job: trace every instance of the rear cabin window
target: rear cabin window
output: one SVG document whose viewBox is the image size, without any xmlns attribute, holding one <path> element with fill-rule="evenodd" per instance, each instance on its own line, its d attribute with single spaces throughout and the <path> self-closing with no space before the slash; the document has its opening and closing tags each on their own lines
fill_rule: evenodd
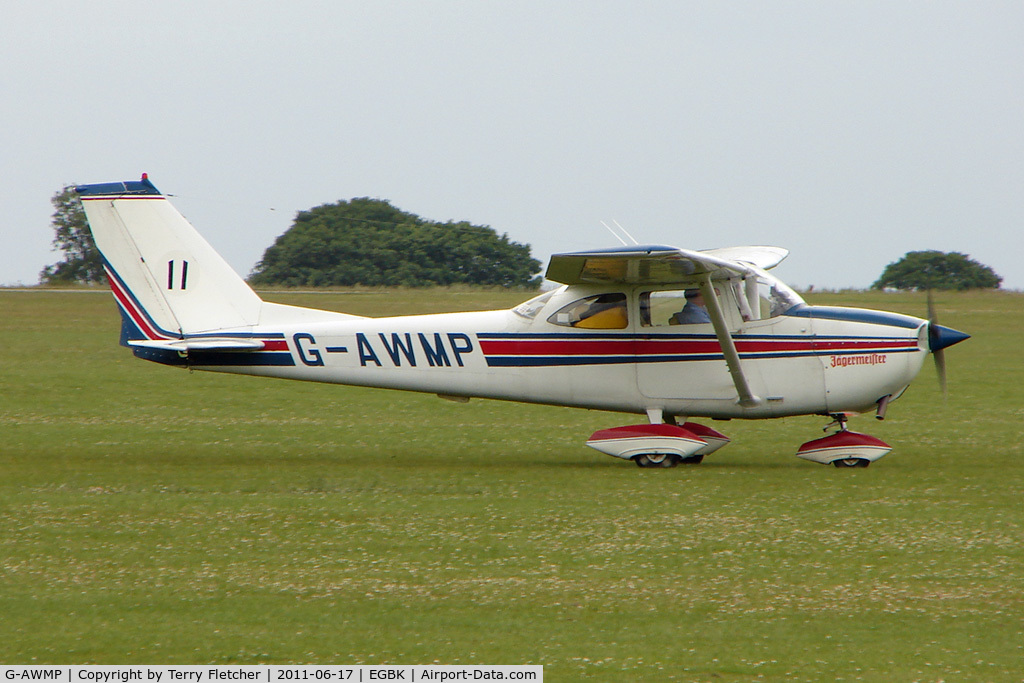
<svg viewBox="0 0 1024 683">
<path fill-rule="evenodd" d="M 548 322 L 556 325 L 587 329 L 623 329 L 627 327 L 628 323 L 626 295 L 622 293 L 607 293 L 588 297 L 578 300 L 563 307 L 549 317 Z"/>
</svg>

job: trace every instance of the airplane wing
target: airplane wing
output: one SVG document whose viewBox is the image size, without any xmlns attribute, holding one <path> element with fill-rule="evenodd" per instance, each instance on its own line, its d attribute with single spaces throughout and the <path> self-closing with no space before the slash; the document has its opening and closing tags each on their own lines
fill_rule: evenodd
<svg viewBox="0 0 1024 683">
<path fill-rule="evenodd" d="M 753 265 L 763 270 L 769 270 L 777 265 L 788 256 L 789 251 L 783 248 L 771 246 L 738 246 L 703 250 L 699 253 L 713 256 L 728 261 L 736 261 Z"/>
<path fill-rule="evenodd" d="M 685 284 L 699 287 L 704 297 L 713 326 L 741 405 L 751 407 L 759 405 L 763 399 L 753 394 L 743 371 L 737 350 L 712 282 L 735 274 L 756 276 L 757 270 L 773 267 L 788 255 L 788 250 L 775 247 L 734 247 L 704 251 L 692 251 L 664 245 L 639 245 L 628 247 L 552 255 L 546 274 L 547 279 L 565 284 L 607 284 L 654 285 Z"/>
<path fill-rule="evenodd" d="M 710 274 L 713 279 L 720 279 L 732 274 L 754 274 L 752 267 L 767 269 L 776 265 L 788 255 L 788 250 L 775 247 L 733 247 L 703 251 L 693 251 L 665 245 L 637 245 L 637 246 L 558 254 L 552 255 L 545 277 L 549 280 L 566 284 L 610 284 L 614 283 L 663 285 L 693 282 L 704 274 Z"/>
</svg>

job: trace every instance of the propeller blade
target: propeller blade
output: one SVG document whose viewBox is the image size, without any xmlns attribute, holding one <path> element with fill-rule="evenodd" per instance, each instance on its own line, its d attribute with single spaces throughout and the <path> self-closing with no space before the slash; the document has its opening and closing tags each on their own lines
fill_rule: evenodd
<svg viewBox="0 0 1024 683">
<path fill-rule="evenodd" d="M 947 388 L 944 352 L 942 348 L 936 348 L 936 332 L 938 325 L 938 321 L 934 303 L 933 290 L 928 288 L 927 293 L 927 314 L 929 322 L 929 345 L 932 350 L 933 358 L 941 392 L 945 398 L 947 395 Z"/>
<path fill-rule="evenodd" d="M 929 322 L 933 325 L 938 325 L 938 320 L 935 308 L 933 294 L 933 289 L 927 289 L 927 313 Z"/>
<path fill-rule="evenodd" d="M 933 352 L 933 357 L 938 377 L 941 392 L 945 398 L 947 394 L 947 390 L 946 369 L 944 352 L 943 348 Z"/>
<path fill-rule="evenodd" d="M 932 353 L 936 368 L 940 389 L 945 397 L 947 391 L 946 368 L 944 352 L 945 348 L 969 338 L 971 336 L 956 330 L 939 325 L 933 298 L 933 292 L 929 289 L 927 294 L 929 349 Z"/>
</svg>

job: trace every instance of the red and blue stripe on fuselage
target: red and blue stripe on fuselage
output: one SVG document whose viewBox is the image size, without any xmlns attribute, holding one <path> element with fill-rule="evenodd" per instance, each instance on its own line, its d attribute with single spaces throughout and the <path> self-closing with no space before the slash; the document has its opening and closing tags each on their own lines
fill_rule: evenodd
<svg viewBox="0 0 1024 683">
<path fill-rule="evenodd" d="M 256 351 L 235 352 L 205 350 L 201 351 L 190 351 L 187 356 L 173 350 L 133 345 L 129 341 L 172 341 L 182 339 L 184 335 L 163 329 L 153 319 L 109 263 L 104 259 L 104 269 L 122 319 L 120 344 L 132 349 L 134 355 L 138 358 L 168 365 L 183 366 L 294 366 L 295 362 L 283 333 L 216 333 L 189 335 L 189 339 L 201 339 L 205 337 L 254 339 L 263 342 L 263 349 Z"/>
<path fill-rule="evenodd" d="M 576 332 L 572 333 L 481 333 L 477 335 L 489 367 L 526 367 L 724 360 L 718 338 L 713 334 L 685 333 L 645 334 Z M 834 356 L 915 352 L 919 350 L 918 338 L 905 336 L 843 335 L 754 335 L 736 334 L 733 339 L 741 359 L 784 358 L 807 356 Z M 916 329 L 923 321 L 912 317 L 877 311 L 829 307 L 799 306 L 783 315 L 880 325 L 905 329 Z"/>
</svg>

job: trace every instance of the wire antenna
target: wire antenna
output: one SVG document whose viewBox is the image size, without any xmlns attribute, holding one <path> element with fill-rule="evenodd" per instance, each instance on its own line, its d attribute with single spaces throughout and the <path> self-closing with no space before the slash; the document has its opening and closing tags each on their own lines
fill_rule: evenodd
<svg viewBox="0 0 1024 683">
<path fill-rule="evenodd" d="M 639 242 L 621 225 L 618 221 L 613 219 L 613 222 L 619 230 L 623 233 L 632 241 L 633 245 L 639 245 Z"/>
<path fill-rule="evenodd" d="M 629 246 L 627 242 L 606 223 L 603 221 L 599 222 L 624 246 Z"/>
</svg>

